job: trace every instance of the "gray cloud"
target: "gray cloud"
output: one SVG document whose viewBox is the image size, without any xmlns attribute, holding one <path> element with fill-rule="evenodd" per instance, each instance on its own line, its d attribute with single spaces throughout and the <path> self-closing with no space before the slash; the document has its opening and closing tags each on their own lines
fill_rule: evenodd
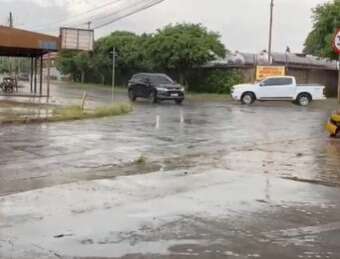
<svg viewBox="0 0 340 259">
<path fill-rule="evenodd" d="M 254 52 L 267 48 L 268 34 L 269 6 L 270 0 L 167 0 L 157 6 L 124 19 L 97 31 L 96 36 L 102 36 L 114 30 L 129 30 L 139 33 L 146 32 L 150 33 L 163 26 L 170 23 L 185 22 L 201 23 L 210 29 L 218 32 L 222 35 L 222 39 L 228 49 L 235 50 Z M 311 9 L 318 4 L 326 2 L 328 0 L 276 0 L 274 26 L 273 47 L 274 51 L 284 51 L 286 46 L 290 46 L 291 50 L 297 52 L 302 50 L 304 41 L 312 26 L 311 15 Z M 42 0 L 12 0 L 2 2 L 0 11 L 1 23 L 5 20 L 8 14 L 9 10 L 13 10 L 18 22 L 24 24 L 28 29 L 30 24 L 47 24 L 64 17 L 70 17 L 81 10 L 100 4 L 97 0 L 74 0 L 50 1 L 47 6 Z"/>
<path fill-rule="evenodd" d="M 12 12 L 14 17 L 14 25 L 15 27 L 35 29 L 41 28 L 54 21 L 60 19 L 60 17 L 67 17 L 69 14 L 68 10 L 64 7 L 59 5 L 54 1 L 45 1 L 50 3 L 48 5 L 33 1 L 19 0 L 13 0 L 9 1 L 0 1 L 0 25 L 8 25 L 9 12 Z"/>
</svg>

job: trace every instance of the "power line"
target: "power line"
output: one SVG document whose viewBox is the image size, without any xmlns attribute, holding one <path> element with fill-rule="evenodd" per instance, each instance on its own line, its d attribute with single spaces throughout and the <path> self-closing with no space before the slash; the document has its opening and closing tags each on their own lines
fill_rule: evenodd
<svg viewBox="0 0 340 259">
<path fill-rule="evenodd" d="M 94 29 L 98 29 L 106 26 L 117 21 L 132 15 L 142 11 L 150 8 L 165 1 L 166 0 L 151 0 L 151 1 L 143 6 L 139 7 L 136 9 L 130 11 L 128 11 L 129 7 L 121 10 L 115 13 L 123 12 L 122 11 L 126 10 L 129 12 L 122 14 L 122 16 L 115 17 L 112 19 L 111 19 L 108 21 L 94 27 Z"/>
<path fill-rule="evenodd" d="M 58 26 L 62 23 L 65 24 L 75 20 L 78 18 L 90 13 L 95 12 L 99 10 L 114 4 L 117 4 L 126 0 L 116 0 L 112 1 L 112 0 L 110 1 L 105 3 L 101 5 L 95 6 L 92 8 L 86 11 L 79 14 L 75 15 L 71 18 L 66 19 L 66 18 L 56 20 L 46 25 L 36 26 L 36 27 L 34 26 L 32 30 L 43 30 L 53 28 L 55 28 L 51 26 Z"/>
<path fill-rule="evenodd" d="M 89 19 L 94 24 L 100 24 L 99 20 L 100 21 L 110 18 L 110 17 L 115 19 L 119 14 L 125 11 L 125 12 L 130 10 L 135 10 L 139 8 L 143 9 L 145 6 L 146 5 L 149 7 L 151 7 L 149 3 L 151 2 L 153 6 L 154 4 L 154 2 L 162 2 L 158 0 L 140 0 L 138 1 L 137 2 L 135 1 L 133 2 L 129 5 L 113 12 L 110 12 L 104 15 L 98 16 L 100 15 L 93 16 L 87 19 Z M 83 24 L 84 23 L 81 24 L 77 23 L 79 24 L 75 24 L 71 25 L 76 27 Z M 94 27 L 94 28 L 98 27 L 98 25 Z"/>
<path fill-rule="evenodd" d="M 92 28 L 94 29 L 98 29 L 106 26 L 117 21 L 149 8 L 155 5 L 159 4 L 165 0 L 142 0 L 138 2 L 133 2 L 133 3 L 123 8 L 114 11 L 104 16 L 98 16 L 102 14 L 97 14 L 97 15 L 84 18 L 82 23 L 78 22 L 79 23 L 63 23 L 62 26 L 76 27 L 82 25 L 89 24 L 98 24 Z M 76 16 L 77 17 L 85 16 L 84 15 L 98 10 L 111 5 L 117 3 L 124 1 L 125 0 L 114 0 L 116 1 L 111 1 L 99 6 L 93 8 L 87 11 Z M 49 29 L 55 28 L 57 32 L 57 27 L 61 27 L 61 23 L 59 25 L 55 22 L 49 24 L 51 25 L 55 24 L 55 27 L 50 26 L 40 31 L 46 31 Z M 97 22 L 107 19 L 111 17 L 112 18 L 108 21 L 101 23 Z M 68 20 L 74 20 L 74 17 Z M 64 21 L 63 19 L 59 21 Z"/>
<path fill-rule="evenodd" d="M 101 20 L 111 16 L 114 14 L 118 13 L 122 10 L 124 9 L 123 7 L 123 9 L 115 11 L 110 13 L 110 12 L 104 16 L 102 15 L 104 14 L 100 13 L 96 15 L 88 17 L 83 19 L 85 22 L 85 20 L 87 21 L 91 21 L 91 23 L 95 23 L 97 19 L 98 20 Z M 81 25 L 85 23 L 81 23 L 77 22 L 79 23 L 73 23 L 72 26 L 76 26 L 74 27 Z M 136 3 L 134 1 L 131 6 L 135 6 Z M 141 0 L 144 1 L 146 0 Z M 121 1 L 123 0 L 119 0 Z"/>
</svg>

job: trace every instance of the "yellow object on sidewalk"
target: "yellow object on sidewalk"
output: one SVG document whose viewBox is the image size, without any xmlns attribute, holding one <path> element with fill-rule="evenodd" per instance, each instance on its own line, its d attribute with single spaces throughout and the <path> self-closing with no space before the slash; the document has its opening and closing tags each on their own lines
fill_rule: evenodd
<svg viewBox="0 0 340 259">
<path fill-rule="evenodd" d="M 337 132 L 338 127 L 332 123 L 330 122 L 328 122 L 326 126 L 326 130 L 332 135 L 335 135 Z"/>
<path fill-rule="evenodd" d="M 335 122 L 340 123 L 340 114 L 334 114 L 331 116 L 331 120 L 333 120 Z"/>
</svg>

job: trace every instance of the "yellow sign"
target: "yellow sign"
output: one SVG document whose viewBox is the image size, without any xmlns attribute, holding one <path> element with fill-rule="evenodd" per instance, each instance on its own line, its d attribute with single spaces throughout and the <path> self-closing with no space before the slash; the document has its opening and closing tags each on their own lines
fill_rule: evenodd
<svg viewBox="0 0 340 259">
<path fill-rule="evenodd" d="M 285 72 L 286 70 L 284 66 L 257 66 L 256 73 L 256 80 L 259 81 L 271 76 L 285 76 L 286 73 Z"/>
</svg>

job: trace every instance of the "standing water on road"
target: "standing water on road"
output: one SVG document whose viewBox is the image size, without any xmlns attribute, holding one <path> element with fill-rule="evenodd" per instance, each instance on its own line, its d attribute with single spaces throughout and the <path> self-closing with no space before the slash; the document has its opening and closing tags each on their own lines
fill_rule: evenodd
<svg viewBox="0 0 340 259">
<path fill-rule="evenodd" d="M 119 0 L 102 2 L 93 0 L 61 1 L 1 1 L 1 21 L 8 24 L 0 25 L 0 259 L 263 259 L 340 259 L 340 138 L 337 125 L 339 104 L 334 98 L 340 90 L 337 59 L 340 52 L 340 1 L 248 0 L 239 1 L 167 0 Z"/>
</svg>

